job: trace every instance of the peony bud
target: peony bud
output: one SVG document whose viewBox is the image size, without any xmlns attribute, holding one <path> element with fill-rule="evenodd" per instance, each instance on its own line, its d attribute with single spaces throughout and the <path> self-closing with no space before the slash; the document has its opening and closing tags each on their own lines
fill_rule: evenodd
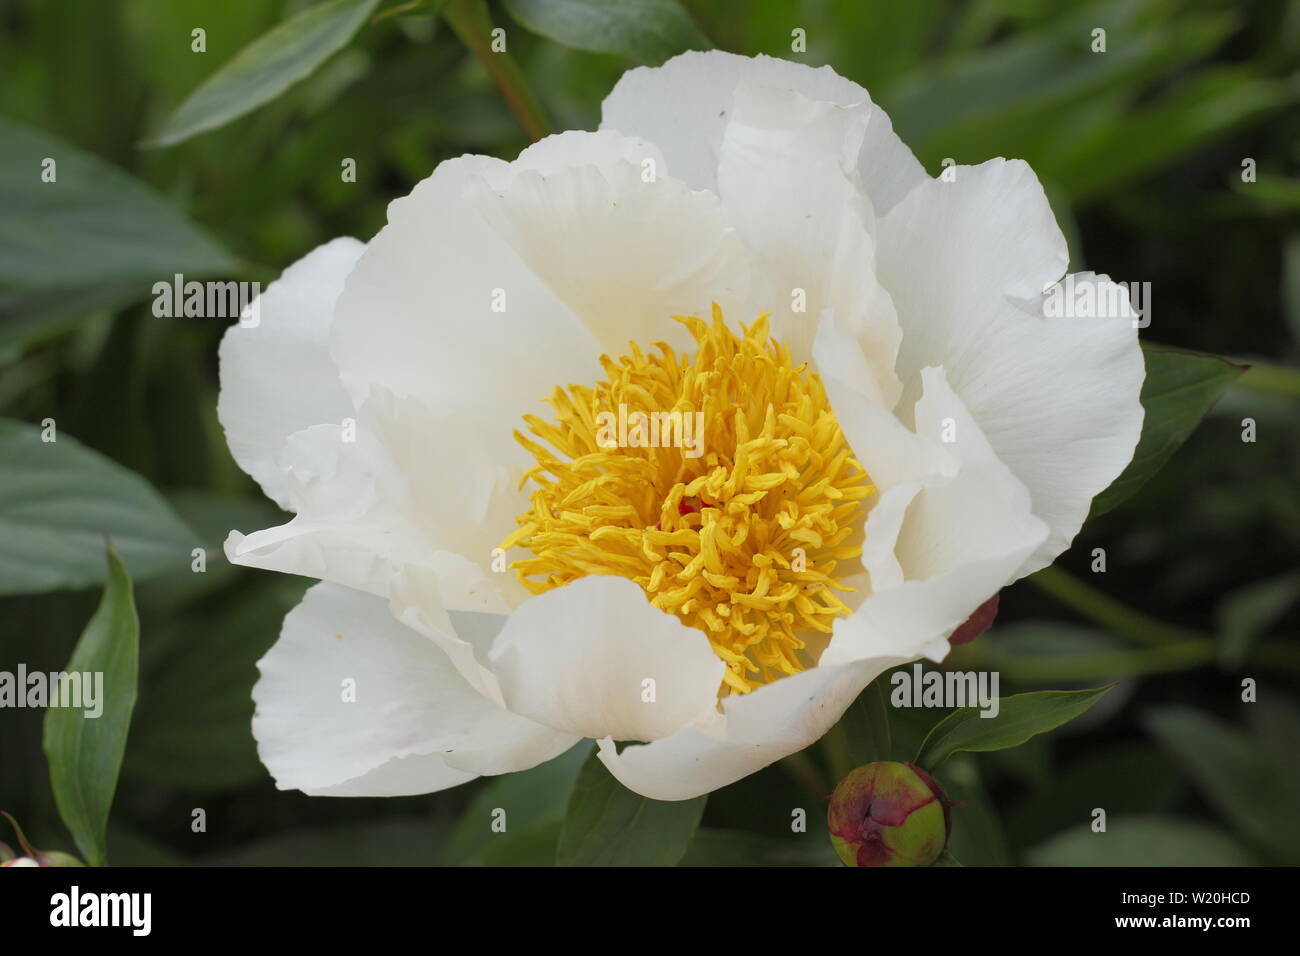
<svg viewBox="0 0 1300 956">
<path fill-rule="evenodd" d="M 841 860 L 848 866 L 932 866 L 943 853 L 950 830 L 949 806 L 953 805 L 927 772 L 909 763 L 886 761 L 868 764 L 853 770 L 835 788 L 830 801 L 828 820 L 832 843 Z"/>
</svg>

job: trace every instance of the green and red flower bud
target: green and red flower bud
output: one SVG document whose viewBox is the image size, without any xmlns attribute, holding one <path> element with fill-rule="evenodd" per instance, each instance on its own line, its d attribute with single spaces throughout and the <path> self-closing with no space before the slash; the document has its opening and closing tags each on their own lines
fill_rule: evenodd
<svg viewBox="0 0 1300 956">
<path fill-rule="evenodd" d="M 951 826 L 949 809 L 952 804 L 932 777 L 922 769 L 909 763 L 887 761 L 868 764 L 851 771 L 836 787 L 830 799 L 828 820 L 832 843 L 841 860 L 848 866 L 932 866 L 944 852 Z"/>
</svg>

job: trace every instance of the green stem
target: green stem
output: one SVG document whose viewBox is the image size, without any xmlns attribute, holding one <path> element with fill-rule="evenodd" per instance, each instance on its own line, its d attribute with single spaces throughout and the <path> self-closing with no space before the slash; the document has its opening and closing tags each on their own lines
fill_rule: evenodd
<svg viewBox="0 0 1300 956">
<path fill-rule="evenodd" d="M 997 670 L 1008 680 L 1029 684 L 1069 681 L 1103 680 L 1119 677 L 1126 678 L 1187 670 L 1213 663 L 1219 653 L 1212 639 L 1204 638 L 1199 640 L 1148 648 L 1111 651 L 1069 656 L 1033 658 L 1015 658 L 997 661 Z"/>
<path fill-rule="evenodd" d="M 1056 566 L 1050 566 L 1027 578 L 1030 582 L 1089 619 L 1131 639 L 1136 643 L 1152 646 L 1189 642 L 1213 642 L 1207 635 L 1174 625 L 1167 624 L 1126 606 Z"/>
<path fill-rule="evenodd" d="M 1259 391 L 1268 392 L 1294 398 L 1300 398 L 1300 369 L 1278 364 L 1263 362 L 1252 359 L 1241 359 L 1239 364 L 1247 364 L 1251 367 L 1234 384 Z"/>
<path fill-rule="evenodd" d="M 488 72 L 527 135 L 535 142 L 550 133 L 550 125 L 539 102 L 528 87 L 516 62 L 506 50 L 498 52 L 491 49 L 493 26 L 485 0 L 449 0 L 442 10 L 443 16 L 462 42 L 475 56 Z"/>
</svg>

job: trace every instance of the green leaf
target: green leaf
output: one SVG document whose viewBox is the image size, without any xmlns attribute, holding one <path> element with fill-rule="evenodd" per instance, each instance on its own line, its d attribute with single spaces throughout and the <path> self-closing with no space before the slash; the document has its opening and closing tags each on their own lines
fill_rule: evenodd
<svg viewBox="0 0 1300 956">
<path fill-rule="evenodd" d="M 1143 723 L 1179 764 L 1208 799 L 1244 838 L 1283 863 L 1300 863 L 1300 833 L 1294 824 L 1296 806 L 1300 806 L 1300 795 L 1294 775 L 1276 764 L 1264 746 L 1239 729 L 1186 706 L 1167 706 L 1152 711 Z"/>
<path fill-rule="evenodd" d="M 1030 160 L 1036 171 L 1069 186 L 1072 199 L 1078 199 L 1074 178 L 1051 162 L 1061 142 L 1077 139 L 1076 129 L 1097 115 L 1109 121 L 1121 120 L 1129 99 L 1136 97 L 1146 83 L 1212 51 L 1234 28 L 1234 18 L 1221 12 L 1193 13 L 1173 20 L 1159 12 L 1164 0 L 1113 0 L 1064 10 L 1040 29 L 1014 31 L 1004 40 L 947 59 L 928 57 L 884 94 L 883 103 L 902 138 L 929 167 L 946 156 L 962 162 L 979 162 L 991 155 L 1019 156 Z M 1112 38 L 1123 36 L 1102 55 L 1090 51 L 1090 31 L 1104 26 Z M 1101 165 L 1111 166 L 1117 161 L 1109 155 Z M 1061 124 L 1061 115 L 1071 115 L 1071 124 Z"/>
<path fill-rule="evenodd" d="M 1141 400 L 1145 413 L 1140 439 L 1131 462 L 1117 479 L 1094 499 L 1090 517 L 1095 517 L 1112 509 L 1134 494 L 1162 467 L 1193 431 L 1223 392 L 1245 369 L 1216 356 L 1143 343 L 1146 373 L 1141 392 Z"/>
<path fill-rule="evenodd" d="M 1107 831 L 1094 833 L 1087 824 L 1064 831 L 1029 851 L 1027 857 L 1030 865 L 1083 867 L 1248 866 L 1255 862 L 1244 848 L 1222 831 L 1194 822 L 1171 817 L 1149 816 L 1108 820 Z"/>
<path fill-rule="evenodd" d="M 603 0 L 505 0 L 505 5 L 513 18 L 527 29 L 563 45 L 587 51 L 620 55 L 642 64 L 657 65 L 685 50 L 708 50 L 713 46 L 677 0 L 621 0 L 616 4 Z"/>
<path fill-rule="evenodd" d="M 529 770 L 492 778 L 477 795 L 462 815 L 446 846 L 441 861 L 442 865 L 554 865 L 557 838 L 577 776 L 592 750 L 591 741 L 577 744 L 563 755 Z M 549 835 L 549 849 L 539 846 Z"/>
<path fill-rule="evenodd" d="M 218 128 L 272 100 L 309 75 L 333 54 L 347 44 L 377 6 L 379 0 L 328 0 L 279 25 L 247 46 L 194 91 L 144 145 L 157 147 L 174 145 L 202 132 Z"/>
<path fill-rule="evenodd" d="M 97 678 L 93 681 L 99 693 L 94 705 L 102 711 L 90 717 L 84 707 L 50 706 L 45 718 L 44 749 L 49 763 L 51 786 L 61 816 L 90 866 L 105 865 L 107 824 L 137 694 L 139 632 L 130 579 L 122 562 L 109 546 L 107 555 L 108 581 L 98 609 L 86 627 L 64 671 L 73 674 L 102 675 L 102 687 Z"/>
<path fill-rule="evenodd" d="M 103 535 L 111 535 L 117 552 L 138 580 L 187 563 L 195 537 L 147 481 L 56 430 L 56 441 L 43 442 L 41 428 L 0 418 L 0 595 L 40 592 L 93 585 L 106 580 L 101 554 Z"/>
<path fill-rule="evenodd" d="M 707 798 L 703 796 L 691 800 L 668 802 L 650 800 L 626 789 L 608 771 L 593 752 L 581 769 L 569 802 L 557 852 L 557 866 L 675 866 L 681 861 L 698 828 Z"/>
<path fill-rule="evenodd" d="M 163 615 L 151 629 L 142 667 L 144 692 L 135 716 L 131 750 L 122 769 L 126 779 L 192 790 L 227 790 L 265 780 L 266 772 L 259 760 L 251 728 L 254 707 L 251 694 L 258 675 L 256 664 L 277 640 L 286 614 L 300 601 L 308 583 L 303 578 L 265 574 L 239 586 L 237 601 L 220 594 L 182 615 Z M 139 602 L 147 622 L 153 621 L 143 601 Z M 200 579 L 213 573 L 212 566 L 206 574 L 183 573 Z"/>
<path fill-rule="evenodd" d="M 413 16 L 435 17 L 449 0 L 403 0 L 403 1 L 376 14 L 371 22 L 376 23 L 386 19 Z"/>
<path fill-rule="evenodd" d="M 66 317 L 149 297 L 153 284 L 181 273 L 191 277 L 234 271 L 238 265 L 227 253 L 149 188 L 111 165 L 42 132 L 0 119 L 0 265 L 0 346 L 16 342 L 43 326 Z M 44 169 L 52 170 L 54 182 L 41 181 Z"/>
<path fill-rule="evenodd" d="M 935 725 L 923 742 L 914 762 L 932 772 L 953 753 L 994 751 L 1018 746 L 1034 736 L 1054 729 L 1084 713 L 1101 699 L 1111 688 L 1107 687 L 1076 691 L 1045 691 L 1021 694 L 999 699 L 999 708 L 996 717 L 982 717 L 979 707 L 960 707 Z"/>
<path fill-rule="evenodd" d="M 1083 115 L 1067 134 L 1052 126 L 1056 139 L 1043 145 L 1043 157 L 1034 167 L 1068 185 L 1076 204 L 1086 203 L 1141 179 L 1238 128 L 1295 103 L 1298 87 L 1288 79 L 1257 77 L 1248 69 L 1225 67 L 1196 72 L 1154 104 L 1129 105 L 1110 114 L 1097 110 L 1092 116 Z"/>
</svg>

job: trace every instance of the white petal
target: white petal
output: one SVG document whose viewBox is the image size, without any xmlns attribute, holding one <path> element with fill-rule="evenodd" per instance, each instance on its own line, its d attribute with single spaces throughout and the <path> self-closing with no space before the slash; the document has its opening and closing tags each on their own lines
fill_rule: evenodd
<svg viewBox="0 0 1300 956">
<path fill-rule="evenodd" d="M 1025 163 L 997 160 L 974 167 L 956 167 L 955 182 L 932 181 L 913 192 L 878 224 L 880 276 L 892 294 L 904 332 L 897 368 L 904 385 L 903 407 L 919 394 L 921 368 L 942 364 L 954 389 L 971 411 L 998 455 L 1029 488 L 1035 512 L 1049 523 L 1051 534 L 1024 566 L 1023 574 L 1046 565 L 1070 543 L 1085 518 L 1092 498 L 1118 476 L 1130 459 L 1140 433 L 1142 412 L 1138 399 L 1144 368 L 1132 321 L 1128 316 L 1044 319 L 1042 292 L 1062 275 L 1067 259 L 1066 247 L 1038 181 Z"/>
<path fill-rule="evenodd" d="M 818 667 L 781 679 L 745 695 L 733 695 L 722 700 L 726 720 L 724 736 L 691 728 L 648 744 L 627 746 L 619 754 L 610 738 L 599 742 L 599 756 L 610 772 L 628 788 L 654 800 L 686 800 L 727 785 L 815 742 L 838 720 L 864 687 L 882 672 L 911 658 L 882 658 L 861 660 L 837 667 Z"/>
<path fill-rule="evenodd" d="M 607 353 L 623 354 L 630 340 L 643 344 L 665 340 L 685 348 L 693 340 L 670 318 L 674 315 L 708 315 L 711 302 L 717 302 L 730 314 L 744 302 L 749 283 L 748 256 L 733 230 L 727 227 L 716 195 L 692 191 L 682 182 L 637 164 L 618 160 L 602 169 L 594 165 L 565 169 L 547 175 L 525 170 L 502 189 L 487 179 L 469 194 L 490 222 L 548 287 L 574 310 Z"/>
<path fill-rule="evenodd" d="M 366 247 L 353 238 L 341 238 L 322 245 L 286 269 L 256 300 L 257 325 L 233 325 L 227 330 L 219 350 L 221 390 L 218 402 L 218 417 L 224 427 L 233 457 L 261 486 L 268 497 L 287 508 L 286 480 L 276 461 L 289 435 L 313 425 L 339 421 L 353 410 L 328 350 L 328 337 L 336 303 L 347 276 Z"/>
<path fill-rule="evenodd" d="M 830 308 L 864 360 L 863 389 L 871 400 L 891 408 L 901 391 L 894 369 L 901 333 L 890 297 L 876 279 L 871 207 L 862 190 L 855 166 L 869 119 L 868 106 L 847 108 L 811 100 L 790 91 L 743 86 L 736 91 L 732 117 L 722 140 L 718 180 L 725 211 L 757 258 L 754 300 L 756 307 L 773 313 L 774 334 L 789 345 L 797 362 L 810 357 L 819 315 Z"/>
<path fill-rule="evenodd" d="M 662 149 L 672 174 L 698 189 L 717 190 L 716 173 L 724 129 L 730 118 L 734 91 L 742 84 L 792 90 L 808 98 L 848 106 L 871 102 L 865 90 L 826 67 L 817 68 L 760 55 L 753 58 L 713 51 L 684 53 L 655 68 L 641 67 L 625 72 L 602 106 L 602 128 L 644 137 Z M 873 105 L 859 164 L 862 179 L 878 213 L 887 212 L 905 193 L 927 178 L 923 168 L 893 132 L 886 114 Z"/>
<path fill-rule="evenodd" d="M 529 599 L 506 621 L 490 655 L 506 704 L 516 712 L 556 728 L 587 737 L 611 737 L 622 740 L 653 740 L 694 724 L 707 725 L 717 720 L 716 701 L 725 665 L 713 652 L 706 636 L 650 604 L 641 588 L 626 579 L 607 576 L 589 576 Z"/>
<path fill-rule="evenodd" d="M 515 160 L 509 163 L 485 167 L 480 174 L 493 189 L 505 190 L 520 173 L 531 171 L 546 177 L 569 169 L 593 166 L 605 173 L 622 164 L 631 164 L 641 169 L 647 169 L 657 175 L 665 173 L 665 160 L 658 147 L 643 139 L 608 130 L 593 132 L 573 130 L 547 136 L 524 149 Z"/>
<path fill-rule="evenodd" d="M 452 786 L 478 775 L 527 769 L 565 751 L 576 738 L 540 726 L 497 707 L 468 686 L 437 647 L 391 618 L 386 602 L 344 587 L 320 583 L 309 590 L 298 607 L 286 617 L 280 639 L 258 665 L 262 674 L 252 693 L 257 706 L 252 726 L 261 757 L 281 788 L 337 795 L 393 795 L 423 793 Z M 344 699 L 347 686 L 355 687 L 355 701 Z"/>
<path fill-rule="evenodd" d="M 291 435 L 276 462 L 284 481 L 287 505 L 298 514 L 285 525 L 244 535 L 233 531 L 226 542 L 226 554 L 231 563 L 312 577 L 385 596 L 394 569 L 404 563 L 425 561 L 434 549 L 414 519 L 404 482 L 370 424 L 370 405 L 363 407 L 353 440 L 346 440 L 340 425 L 318 425 Z"/>
<path fill-rule="evenodd" d="M 835 622 L 832 639 L 820 662 L 824 666 L 882 654 L 940 659 L 947 653 L 947 638 L 976 608 L 1014 578 L 1019 567 L 1045 539 L 1048 529 L 1031 511 L 1028 491 L 994 452 L 975 419 L 948 385 L 941 369 L 925 369 L 923 374 L 925 393 L 915 410 L 917 433 L 923 437 L 954 438 L 948 446 L 959 463 L 957 473 L 937 479 L 927 476 L 908 504 L 893 547 L 903 581 L 873 578 L 876 589 L 848 618 Z M 869 513 L 866 530 L 868 542 L 878 530 Z"/>
<path fill-rule="evenodd" d="M 482 173 L 506 169 L 506 163 L 484 157 L 466 156 L 444 162 L 408 196 L 389 205 L 389 222 L 372 241 L 351 275 L 339 302 L 330 348 L 346 383 L 359 401 L 379 389 L 418 402 L 459 425 L 455 433 L 439 437 L 438 445 L 460 458 L 462 435 L 476 434 L 486 460 L 499 463 L 522 460 L 511 434 L 525 412 L 543 410 L 542 400 L 560 382 L 589 380 L 598 370 L 599 346 L 565 306 L 532 272 L 462 196 L 465 184 Z"/>
</svg>

